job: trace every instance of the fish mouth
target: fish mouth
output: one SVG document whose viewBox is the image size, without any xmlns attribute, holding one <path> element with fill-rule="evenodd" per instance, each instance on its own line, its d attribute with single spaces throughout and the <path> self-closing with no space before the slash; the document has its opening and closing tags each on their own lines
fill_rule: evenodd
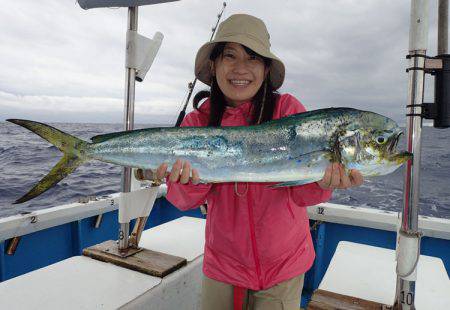
<svg viewBox="0 0 450 310">
<path fill-rule="evenodd" d="M 407 161 L 413 157 L 413 154 L 407 151 L 397 152 L 396 148 L 398 144 L 400 137 L 403 133 L 402 131 L 401 131 L 396 134 L 393 137 L 389 143 L 387 147 L 388 154 L 390 154 L 389 159 L 392 161 L 397 162 L 397 164 L 401 164 Z"/>
<path fill-rule="evenodd" d="M 400 137 L 403 133 L 401 131 L 396 134 L 395 134 L 389 143 L 388 147 L 387 145 L 387 150 L 389 154 L 394 154 L 396 150 L 396 148 L 398 144 Z"/>
<path fill-rule="evenodd" d="M 396 162 L 397 164 L 401 164 L 413 158 L 413 154 L 409 152 L 405 151 L 401 152 L 391 155 L 389 159 L 392 161 Z"/>
</svg>

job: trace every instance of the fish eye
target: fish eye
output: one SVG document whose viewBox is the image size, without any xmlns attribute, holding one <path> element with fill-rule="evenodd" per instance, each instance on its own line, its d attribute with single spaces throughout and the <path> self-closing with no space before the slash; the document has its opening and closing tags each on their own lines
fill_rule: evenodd
<svg viewBox="0 0 450 310">
<path fill-rule="evenodd" d="M 376 138 L 376 142 L 379 144 L 383 144 L 387 141 L 384 136 L 379 136 Z"/>
</svg>

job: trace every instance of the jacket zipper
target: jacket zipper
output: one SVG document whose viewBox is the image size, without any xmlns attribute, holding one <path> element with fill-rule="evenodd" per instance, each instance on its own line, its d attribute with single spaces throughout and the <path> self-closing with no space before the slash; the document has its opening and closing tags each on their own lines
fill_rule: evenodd
<svg viewBox="0 0 450 310">
<path fill-rule="evenodd" d="M 249 190 L 248 200 L 247 203 L 249 219 L 250 229 L 250 234 L 252 245 L 252 249 L 255 263 L 257 276 L 258 280 L 259 288 L 261 290 L 263 286 L 262 284 L 261 273 L 260 261 L 259 260 L 256 242 L 255 231 L 254 221 L 253 214 L 253 210 L 249 202 L 250 200 L 251 202 L 251 194 Z"/>
</svg>

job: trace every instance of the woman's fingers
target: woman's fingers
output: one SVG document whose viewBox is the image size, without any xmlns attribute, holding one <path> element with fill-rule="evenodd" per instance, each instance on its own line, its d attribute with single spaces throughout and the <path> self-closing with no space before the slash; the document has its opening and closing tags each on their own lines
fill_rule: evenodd
<svg viewBox="0 0 450 310">
<path fill-rule="evenodd" d="M 182 167 L 182 163 L 181 160 L 178 159 L 172 166 L 172 168 L 170 174 L 169 180 L 172 182 L 177 182 L 180 176 L 181 171 Z"/>
<path fill-rule="evenodd" d="M 364 180 L 362 174 L 357 170 L 352 169 L 350 172 L 349 176 L 352 186 L 359 186 L 363 184 Z"/>
<path fill-rule="evenodd" d="M 318 181 L 319 186 L 324 189 L 329 189 L 331 182 L 332 169 L 332 165 L 328 165 L 326 169 L 323 177 L 322 180 Z"/>
<path fill-rule="evenodd" d="M 199 184 L 200 180 L 199 174 L 197 170 L 198 169 L 192 169 L 192 183 L 195 185 Z"/>
<path fill-rule="evenodd" d="M 190 167 L 191 167 L 189 162 L 187 161 L 186 160 L 183 164 L 179 182 L 182 184 L 185 184 L 189 182 L 190 176 Z"/>
<path fill-rule="evenodd" d="M 199 172 L 195 169 L 191 169 L 191 165 L 189 161 L 183 161 L 179 159 L 172 165 L 172 167 L 169 178 L 170 182 L 178 182 L 182 184 L 187 184 L 191 179 L 193 184 L 198 184 L 200 181 Z M 157 174 L 158 177 L 165 175 L 167 168 L 167 164 L 163 164 L 158 167 Z M 192 173 L 192 178 L 191 176 Z"/>
<path fill-rule="evenodd" d="M 348 188 L 352 186 L 352 184 L 350 180 L 349 176 L 346 175 L 344 168 L 343 168 L 341 164 L 339 167 L 340 175 L 340 183 L 339 188 L 344 189 Z"/>
<path fill-rule="evenodd" d="M 157 168 L 156 173 L 156 177 L 159 181 L 160 180 L 164 178 L 165 178 L 167 171 L 168 165 L 165 163 L 163 163 Z"/>
<path fill-rule="evenodd" d="M 327 167 L 325 171 L 324 176 L 321 180 L 317 182 L 321 188 L 326 189 L 333 189 L 337 188 L 342 189 L 346 189 L 351 187 L 360 186 L 363 182 L 363 177 L 361 173 L 357 170 L 352 169 L 348 176 L 345 172 L 345 168 L 339 163 L 333 163 Z"/>
<path fill-rule="evenodd" d="M 332 173 L 331 177 L 330 188 L 337 188 L 340 184 L 340 177 L 339 164 L 337 163 L 333 163 L 332 166 Z"/>
</svg>

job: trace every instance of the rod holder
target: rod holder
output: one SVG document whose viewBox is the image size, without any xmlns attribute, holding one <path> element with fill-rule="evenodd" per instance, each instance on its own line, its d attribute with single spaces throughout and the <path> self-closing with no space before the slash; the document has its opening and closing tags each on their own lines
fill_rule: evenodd
<svg viewBox="0 0 450 310">
<path fill-rule="evenodd" d="M 442 69 L 435 71 L 435 109 L 434 128 L 446 128 L 450 127 L 450 54 L 444 54 L 442 55 L 438 55 L 437 58 L 442 59 Z"/>
<path fill-rule="evenodd" d="M 434 122 L 434 127 L 443 129 L 450 127 L 450 54 L 444 54 L 434 57 L 427 57 L 424 72 L 435 76 L 434 97 L 434 103 L 422 103 L 422 117 L 426 119 L 432 119 Z M 417 70 L 421 68 L 410 68 L 408 69 Z"/>
</svg>

